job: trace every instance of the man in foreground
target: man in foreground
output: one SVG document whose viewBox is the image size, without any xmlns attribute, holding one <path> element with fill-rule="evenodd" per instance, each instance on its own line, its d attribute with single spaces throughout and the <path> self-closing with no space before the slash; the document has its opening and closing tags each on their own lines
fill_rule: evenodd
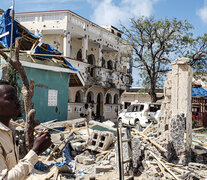
<svg viewBox="0 0 207 180">
<path fill-rule="evenodd" d="M 38 156 L 48 148 L 51 144 L 51 139 L 49 134 L 41 132 L 36 139 L 34 143 L 33 147 L 23 159 L 19 161 L 18 158 L 18 153 L 14 137 L 14 132 L 10 124 L 10 119 L 17 117 L 20 112 L 20 102 L 17 97 L 17 93 L 14 87 L 10 85 L 7 81 L 0 80 L 0 179 L 13 180 L 13 179 L 18 180 L 26 179 L 29 174 L 38 160 Z"/>
</svg>

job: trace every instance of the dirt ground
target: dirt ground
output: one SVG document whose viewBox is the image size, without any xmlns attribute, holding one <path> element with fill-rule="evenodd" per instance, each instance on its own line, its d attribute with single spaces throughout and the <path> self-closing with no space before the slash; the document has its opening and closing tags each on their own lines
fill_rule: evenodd
<svg viewBox="0 0 207 180">
<path fill-rule="evenodd" d="M 106 173 L 98 175 L 95 176 L 95 180 L 119 180 L 119 174 L 117 170 L 113 170 L 113 171 Z M 138 180 L 145 180 L 146 178 L 146 176 L 142 174 L 142 175 L 138 177 L 134 176 L 136 177 L 133 179 Z M 91 175 L 90 175 L 84 175 L 84 180 L 89 180 L 91 176 L 92 177 Z M 127 176 L 125 176 L 125 179 L 127 179 Z"/>
</svg>

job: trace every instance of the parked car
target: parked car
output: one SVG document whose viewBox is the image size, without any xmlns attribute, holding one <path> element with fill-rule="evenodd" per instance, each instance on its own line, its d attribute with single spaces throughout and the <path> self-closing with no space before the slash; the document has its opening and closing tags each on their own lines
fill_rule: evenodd
<svg viewBox="0 0 207 180">
<path fill-rule="evenodd" d="M 151 123 L 149 122 L 158 123 L 158 119 L 157 119 L 159 116 L 161 105 L 160 103 L 137 103 L 129 106 L 126 111 L 121 112 L 118 117 L 118 121 L 119 125 L 125 125 L 123 124 L 136 126 L 137 129 L 140 130 L 144 127 L 146 127 Z"/>
</svg>

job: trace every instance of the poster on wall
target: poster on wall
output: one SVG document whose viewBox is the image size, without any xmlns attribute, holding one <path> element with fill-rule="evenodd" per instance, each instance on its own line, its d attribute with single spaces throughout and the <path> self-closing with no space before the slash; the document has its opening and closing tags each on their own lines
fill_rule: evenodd
<svg viewBox="0 0 207 180">
<path fill-rule="evenodd" d="M 50 90 L 52 89 L 48 90 L 48 106 L 57 106 L 57 99 L 58 91 L 56 90 Z"/>
<path fill-rule="evenodd" d="M 75 107 L 74 111 L 79 113 L 82 112 L 82 106 L 75 106 Z"/>
<path fill-rule="evenodd" d="M 72 108 L 69 104 L 68 108 L 68 112 L 72 112 Z"/>
</svg>

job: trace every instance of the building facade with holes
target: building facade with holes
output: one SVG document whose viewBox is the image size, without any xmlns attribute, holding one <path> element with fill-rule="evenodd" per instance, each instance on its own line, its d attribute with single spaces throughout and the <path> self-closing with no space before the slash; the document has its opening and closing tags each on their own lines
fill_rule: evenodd
<svg viewBox="0 0 207 180">
<path fill-rule="evenodd" d="M 81 113 L 84 113 L 84 104 L 94 102 L 94 106 L 93 110 L 97 118 L 102 118 L 109 119 L 116 118 L 121 104 L 121 94 L 132 84 L 131 75 L 132 68 L 131 65 L 127 69 L 127 61 L 131 62 L 132 49 L 130 45 L 126 45 L 125 41 L 121 37 L 122 32 L 115 28 L 116 27 L 108 26 L 102 27 L 68 10 L 61 10 L 57 11 L 48 11 L 36 12 L 16 13 L 16 19 L 18 20 L 30 31 L 36 35 L 41 33 L 43 41 L 51 45 L 57 49 L 63 52 L 65 56 L 70 58 L 70 62 L 72 66 L 79 70 L 85 85 L 81 84 L 76 78 L 76 76 L 70 76 L 70 83 L 68 103 L 68 119 L 72 119 L 79 118 Z"/>
</svg>

